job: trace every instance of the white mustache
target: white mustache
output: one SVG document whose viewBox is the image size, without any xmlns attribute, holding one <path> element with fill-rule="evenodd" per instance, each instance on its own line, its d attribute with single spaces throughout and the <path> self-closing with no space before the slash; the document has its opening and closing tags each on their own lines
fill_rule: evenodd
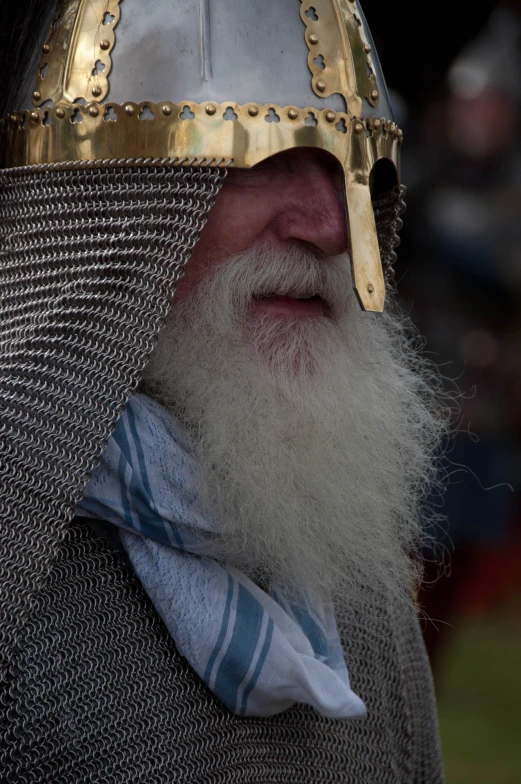
<svg viewBox="0 0 521 784">
<path fill-rule="evenodd" d="M 346 311 L 350 300 L 349 291 L 351 284 L 349 256 L 345 255 L 337 257 L 322 259 L 302 248 L 295 247 L 275 254 L 269 247 L 259 246 L 251 249 L 230 259 L 215 269 L 214 279 L 222 288 L 223 278 L 227 281 L 233 300 L 231 304 L 243 313 L 249 308 L 252 300 L 276 295 L 300 299 L 319 297 L 326 303 L 333 317 L 338 317 Z"/>
</svg>

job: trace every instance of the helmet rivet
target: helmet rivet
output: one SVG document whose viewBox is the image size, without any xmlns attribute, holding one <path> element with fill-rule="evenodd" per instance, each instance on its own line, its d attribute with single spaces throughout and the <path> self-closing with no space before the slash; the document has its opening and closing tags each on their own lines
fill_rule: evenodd
<svg viewBox="0 0 521 784">
<path fill-rule="evenodd" d="M 97 117 L 99 114 L 99 108 L 96 106 L 91 106 L 89 109 L 89 115 L 92 117 Z"/>
<path fill-rule="evenodd" d="M 360 134 L 363 132 L 364 128 L 363 124 L 359 122 L 356 122 L 354 126 L 354 131 L 356 134 Z"/>
<path fill-rule="evenodd" d="M 51 50 L 51 46 L 48 44 L 44 44 L 42 48 L 42 52 L 45 54 L 49 54 Z"/>
<path fill-rule="evenodd" d="M 371 48 L 370 45 L 366 44 L 364 46 L 364 50 L 367 54 L 371 52 Z"/>
<path fill-rule="evenodd" d="M 34 101 L 38 101 L 41 99 L 41 95 L 40 91 L 36 90 L 35 90 L 32 95 L 32 97 Z"/>
<path fill-rule="evenodd" d="M 325 117 L 327 121 L 327 122 L 332 123 L 335 121 L 336 117 L 336 113 L 330 110 L 331 111 L 327 111 Z"/>
<path fill-rule="evenodd" d="M 135 111 L 135 107 L 130 104 L 127 104 L 125 107 L 125 113 L 129 116 L 130 116 L 134 115 Z"/>
<path fill-rule="evenodd" d="M 391 136 L 395 136 L 397 132 L 396 126 L 392 124 L 391 124 L 389 128 L 389 133 Z"/>
<path fill-rule="evenodd" d="M 379 98 L 379 94 L 378 90 L 373 90 L 371 93 L 371 99 L 376 102 Z"/>
<path fill-rule="evenodd" d="M 403 137 L 404 135 L 402 130 L 398 128 L 397 135 L 398 140 L 401 144 L 403 141 Z"/>
<path fill-rule="evenodd" d="M 102 39 L 100 43 L 100 48 L 103 50 L 108 50 L 110 47 L 110 41 L 106 39 Z"/>
<path fill-rule="evenodd" d="M 316 84 L 316 87 L 318 91 L 323 92 L 326 90 L 326 83 L 322 80 L 318 80 Z"/>
<path fill-rule="evenodd" d="M 373 293 L 374 291 L 374 285 L 370 283 L 369 283 L 367 287 L 367 289 L 369 293 Z"/>
<path fill-rule="evenodd" d="M 63 108 L 59 107 L 56 110 L 56 117 L 59 119 L 63 119 L 65 116 L 65 111 Z"/>
<path fill-rule="evenodd" d="M 38 121 L 40 117 L 39 113 L 35 111 L 34 111 L 32 112 L 31 113 L 31 120 L 34 122 L 38 122 Z"/>
<path fill-rule="evenodd" d="M 16 114 L 11 114 L 9 117 L 9 121 L 12 123 L 16 123 L 17 119 L 18 119 Z"/>
<path fill-rule="evenodd" d="M 248 110 L 248 114 L 252 117 L 256 117 L 259 113 L 259 110 L 257 106 L 250 106 Z"/>
<path fill-rule="evenodd" d="M 163 105 L 161 110 L 163 115 L 168 116 L 170 116 L 172 113 L 172 109 L 171 107 L 167 105 Z"/>
<path fill-rule="evenodd" d="M 217 110 L 215 106 L 211 104 L 208 104 L 205 109 L 206 113 L 210 116 L 211 116 L 215 115 Z"/>
<path fill-rule="evenodd" d="M 373 123 L 373 127 L 376 131 L 380 130 L 381 126 L 381 121 L 378 119 L 374 119 Z"/>
<path fill-rule="evenodd" d="M 96 97 L 100 96 L 102 92 L 102 90 L 100 86 L 94 86 L 92 90 L 92 95 Z"/>
<path fill-rule="evenodd" d="M 309 37 L 309 42 L 313 45 L 314 45 L 318 44 L 319 40 L 318 36 L 315 34 L 311 34 Z"/>
<path fill-rule="evenodd" d="M 288 112 L 288 117 L 292 120 L 293 120 L 297 119 L 298 115 L 298 111 L 295 109 L 289 109 Z"/>
</svg>

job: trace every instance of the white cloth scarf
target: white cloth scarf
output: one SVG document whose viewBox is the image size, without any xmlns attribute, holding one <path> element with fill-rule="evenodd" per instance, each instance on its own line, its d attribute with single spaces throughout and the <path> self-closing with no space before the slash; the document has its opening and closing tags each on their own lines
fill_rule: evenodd
<svg viewBox="0 0 521 784">
<path fill-rule="evenodd" d="M 199 504 L 196 463 L 183 434 L 173 417 L 155 402 L 138 393 L 127 406 L 77 508 L 77 514 L 113 523 L 120 528 L 120 535 L 136 573 L 183 656 L 228 709 L 239 716 L 271 716 L 297 703 L 307 703 L 325 716 L 337 719 L 365 716 L 364 702 L 352 691 L 331 606 L 312 606 L 311 601 L 294 606 L 279 589 L 266 593 L 241 572 L 201 554 L 201 543 L 218 534 L 218 524 Z"/>
</svg>

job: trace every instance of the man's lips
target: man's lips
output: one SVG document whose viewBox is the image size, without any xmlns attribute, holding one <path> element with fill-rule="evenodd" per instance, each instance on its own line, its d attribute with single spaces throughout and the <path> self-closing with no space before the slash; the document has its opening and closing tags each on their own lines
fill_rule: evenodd
<svg viewBox="0 0 521 784">
<path fill-rule="evenodd" d="M 305 317 L 318 318 L 325 315 L 326 304 L 322 298 L 317 295 L 309 298 L 294 298 L 289 296 L 277 295 L 272 295 L 253 299 L 252 309 L 254 314 L 269 314 L 274 316 L 289 317 Z"/>
</svg>

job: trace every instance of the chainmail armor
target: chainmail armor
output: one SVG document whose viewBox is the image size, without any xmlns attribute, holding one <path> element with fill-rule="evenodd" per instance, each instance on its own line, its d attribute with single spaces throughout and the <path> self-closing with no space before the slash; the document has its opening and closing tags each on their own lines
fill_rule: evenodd
<svg viewBox="0 0 521 784">
<path fill-rule="evenodd" d="M 102 168 L 0 172 L 0 494 L 0 677 L 0 784 L 289 784 L 295 782 L 334 784 L 442 784 L 443 777 L 430 672 L 416 620 L 383 609 L 380 601 L 342 631 L 345 653 L 354 688 L 368 706 L 368 717 L 360 721 L 332 721 L 301 705 L 269 719 L 233 717 L 184 662 L 123 554 L 88 523 L 71 520 L 76 502 L 140 376 L 169 307 L 173 291 L 223 181 L 224 172 L 217 168 L 193 169 L 139 161 L 125 168 Z M 377 222 L 391 254 L 399 217 L 396 193 L 393 203 L 378 204 Z"/>
<path fill-rule="evenodd" d="M 77 521 L 69 528 L 44 589 L 39 593 L 10 667 L 9 682 L 0 698 L 5 724 L 0 726 L 0 783 L 5 784 L 295 784 L 443 784 L 430 672 L 416 619 L 374 608 L 343 632 L 345 654 L 354 689 L 366 702 L 369 716 L 361 720 L 330 720 L 306 706 L 297 706 L 269 719 L 236 717 L 229 713 L 184 661 L 121 553 L 113 549 L 83 521 Z"/>
<path fill-rule="evenodd" d="M 23 169 L 0 172 L 0 497 L 0 680 L 18 631 L 26 617 L 33 596 L 43 584 L 80 494 L 110 435 L 120 413 L 135 388 L 171 302 L 173 291 L 223 181 L 223 170 L 171 167 L 29 172 Z"/>
<path fill-rule="evenodd" d="M 394 265 L 397 259 L 396 249 L 400 244 L 398 233 L 403 225 L 401 215 L 406 211 L 405 197 L 407 190 L 405 186 L 401 185 L 392 190 L 380 195 L 373 200 L 373 204 L 384 277 L 386 288 L 394 290 Z"/>
</svg>

